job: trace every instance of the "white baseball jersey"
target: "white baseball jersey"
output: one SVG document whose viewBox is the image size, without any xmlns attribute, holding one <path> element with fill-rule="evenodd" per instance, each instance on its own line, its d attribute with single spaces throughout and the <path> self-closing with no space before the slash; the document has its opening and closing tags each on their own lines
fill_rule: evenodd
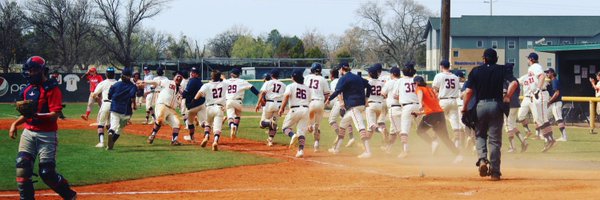
<svg viewBox="0 0 600 200">
<path fill-rule="evenodd" d="M 438 73 L 434 78 L 432 86 L 440 91 L 438 93 L 438 98 L 441 99 L 454 98 L 458 98 L 460 94 L 459 79 L 456 75 L 453 74 L 448 72 L 449 73 Z"/>
<path fill-rule="evenodd" d="M 380 80 L 376 79 L 370 79 L 368 82 L 371 88 L 371 93 L 369 97 L 368 96 L 368 101 L 373 101 L 383 103 L 384 99 L 382 92 L 384 84 L 384 82 Z"/>
<path fill-rule="evenodd" d="M 339 78 L 336 78 L 330 82 L 330 88 L 331 90 L 335 90 L 336 87 L 338 82 Z M 333 102 L 337 100 L 338 99 L 337 95 L 335 98 L 330 101 L 331 102 Z"/>
<path fill-rule="evenodd" d="M 542 66 L 537 63 L 535 63 L 528 67 L 528 75 L 530 78 L 533 77 L 533 82 L 534 86 L 531 87 L 534 89 L 539 85 L 539 81 L 538 77 L 540 74 L 544 74 L 544 70 Z M 542 88 L 546 88 L 547 83 L 544 80 L 544 85 L 543 83 Z M 533 92 L 532 90 L 531 92 Z"/>
<path fill-rule="evenodd" d="M 252 86 L 249 82 L 243 79 L 236 78 L 232 78 L 222 81 L 228 85 L 226 96 L 226 100 L 243 100 L 244 95 L 244 91 L 250 89 Z"/>
<path fill-rule="evenodd" d="M 260 90 L 261 92 L 265 92 L 265 96 L 266 100 L 278 101 L 282 101 L 282 99 L 284 95 L 286 85 L 282 82 L 276 79 L 273 79 L 268 81 L 263 84 Z"/>
<path fill-rule="evenodd" d="M 383 74 L 379 76 L 378 80 L 382 81 L 383 82 L 388 82 L 386 81 L 391 80 L 391 78 L 390 74 Z"/>
<path fill-rule="evenodd" d="M 418 97 L 415 92 L 416 90 L 416 85 L 414 82 L 413 77 L 403 77 L 398 80 L 397 84 L 399 99 L 399 104 L 417 103 L 419 102 Z"/>
<path fill-rule="evenodd" d="M 288 103 L 290 107 L 290 108 L 296 106 L 308 106 L 311 98 L 311 93 L 309 88 L 305 85 L 294 82 L 286 87 L 284 95 L 289 95 Z"/>
<path fill-rule="evenodd" d="M 147 75 L 145 75 L 143 80 L 146 81 L 150 81 L 154 79 L 154 76 L 150 73 Z M 152 86 L 151 85 L 146 85 L 144 88 L 144 92 L 147 93 L 145 92 L 150 92 L 152 88 Z"/>
<path fill-rule="evenodd" d="M 158 95 L 157 104 L 163 104 L 171 108 L 176 108 L 180 102 L 182 89 L 185 86 L 177 86 L 175 82 L 175 81 L 166 79 L 168 80 L 160 80 L 158 85 L 157 88 L 162 88 L 159 94 Z"/>
<path fill-rule="evenodd" d="M 66 90 L 70 92 L 73 92 L 77 90 L 77 82 L 80 81 L 80 77 L 74 74 L 70 74 L 68 75 L 67 75 L 63 78 L 66 83 Z"/>
<path fill-rule="evenodd" d="M 382 94 L 387 96 L 386 99 L 386 103 L 388 106 L 395 105 L 399 105 L 399 102 L 397 97 L 395 97 L 398 93 L 398 89 L 397 84 L 399 80 L 400 79 L 391 79 L 387 81 L 386 81 L 384 85 L 382 90 Z"/>
<path fill-rule="evenodd" d="M 108 95 L 110 87 L 117 82 L 115 79 L 105 79 L 97 85 L 93 93 L 93 95 L 97 95 L 101 93 L 102 95 L 102 101 L 104 101 L 108 100 Z"/>
<path fill-rule="evenodd" d="M 151 80 L 156 81 L 168 81 L 169 79 L 167 77 L 163 76 L 156 76 Z M 155 86 L 154 90 L 157 92 L 159 92 L 164 88 L 160 85 L 156 86 Z"/>
<path fill-rule="evenodd" d="M 204 84 L 198 92 L 200 92 L 204 94 L 206 105 L 217 104 L 222 105 L 220 106 L 225 106 L 226 100 L 226 95 L 228 86 L 227 83 L 220 81 L 222 82 L 211 82 Z"/>
<path fill-rule="evenodd" d="M 305 77 L 304 84 L 310 88 L 312 98 L 318 100 L 325 100 L 325 95 L 327 95 L 331 93 L 327 80 L 323 77 L 318 75 L 310 74 Z"/>
<path fill-rule="evenodd" d="M 534 82 L 534 78 L 529 76 L 530 75 L 523 75 L 518 79 L 519 83 L 520 83 L 524 86 L 522 88 L 524 96 L 530 96 L 532 91 L 533 91 L 533 88 L 535 88 Z"/>
</svg>

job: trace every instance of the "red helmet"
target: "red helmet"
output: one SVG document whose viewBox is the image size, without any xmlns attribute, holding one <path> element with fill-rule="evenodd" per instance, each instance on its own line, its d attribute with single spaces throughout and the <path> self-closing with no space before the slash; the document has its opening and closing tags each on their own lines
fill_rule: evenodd
<svg viewBox="0 0 600 200">
<path fill-rule="evenodd" d="M 89 69 L 89 72 L 97 72 L 97 71 L 95 67 L 93 67 Z"/>
<path fill-rule="evenodd" d="M 45 66 L 45 61 L 42 57 L 38 56 L 33 56 L 29 58 L 23 66 L 23 71 L 26 71 L 32 68 L 44 68 Z"/>
</svg>

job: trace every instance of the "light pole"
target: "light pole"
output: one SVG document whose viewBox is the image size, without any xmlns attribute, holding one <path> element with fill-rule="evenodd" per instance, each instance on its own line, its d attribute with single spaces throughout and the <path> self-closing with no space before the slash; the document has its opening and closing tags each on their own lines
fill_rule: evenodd
<svg viewBox="0 0 600 200">
<path fill-rule="evenodd" d="M 482 2 L 485 3 L 489 3 L 490 5 L 490 16 L 492 16 L 493 12 L 493 2 L 497 1 L 495 0 L 486 0 Z"/>
</svg>

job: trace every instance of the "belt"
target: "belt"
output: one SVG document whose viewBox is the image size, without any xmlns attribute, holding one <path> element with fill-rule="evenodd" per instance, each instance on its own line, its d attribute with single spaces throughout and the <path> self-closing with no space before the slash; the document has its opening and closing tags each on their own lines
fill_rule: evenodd
<svg viewBox="0 0 600 200">
<path fill-rule="evenodd" d="M 214 105 L 223 107 L 223 105 L 219 104 L 209 104 L 206 106 L 213 106 Z"/>
<path fill-rule="evenodd" d="M 445 98 L 440 98 L 441 100 L 448 99 L 457 99 L 457 97 L 449 97 Z"/>
<path fill-rule="evenodd" d="M 368 103 L 380 103 L 381 104 L 383 102 L 375 101 L 368 101 Z"/>
<path fill-rule="evenodd" d="M 111 100 L 103 100 L 103 102 L 111 102 Z"/>
<path fill-rule="evenodd" d="M 404 103 L 406 104 L 402 104 L 399 106 L 403 107 L 408 105 L 419 104 L 417 103 Z"/>
<path fill-rule="evenodd" d="M 392 105 L 389 107 L 401 107 L 401 105 Z"/>
<path fill-rule="evenodd" d="M 274 102 L 281 103 L 282 101 L 268 100 L 265 101 L 268 102 Z"/>
<path fill-rule="evenodd" d="M 310 101 L 323 101 L 325 100 L 319 99 L 313 99 Z"/>
<path fill-rule="evenodd" d="M 289 108 L 294 108 L 303 107 L 308 108 L 308 106 L 304 105 L 295 105 L 297 106 L 292 106 Z"/>
<path fill-rule="evenodd" d="M 503 100 L 494 98 L 491 98 L 487 99 L 481 99 L 477 101 L 484 102 L 503 102 L 501 101 Z"/>
</svg>

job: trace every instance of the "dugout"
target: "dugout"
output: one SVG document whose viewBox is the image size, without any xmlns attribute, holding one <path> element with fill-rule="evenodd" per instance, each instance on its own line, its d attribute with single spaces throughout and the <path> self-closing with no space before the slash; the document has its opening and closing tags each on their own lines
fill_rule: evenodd
<svg viewBox="0 0 600 200">
<path fill-rule="evenodd" d="M 556 58 L 556 65 L 555 67 L 561 87 L 561 92 L 563 96 L 572 96 L 593 97 L 595 96 L 595 92 L 589 81 L 590 77 L 595 78 L 595 74 L 600 71 L 600 43 L 589 43 L 585 44 L 574 44 L 552 45 L 536 46 L 534 47 L 535 51 L 541 52 L 554 53 Z M 582 121 L 580 113 L 584 116 L 589 116 L 589 103 L 583 102 L 579 103 L 563 102 L 564 104 L 563 109 L 567 110 L 566 117 L 568 121 L 575 117 Z"/>
</svg>

